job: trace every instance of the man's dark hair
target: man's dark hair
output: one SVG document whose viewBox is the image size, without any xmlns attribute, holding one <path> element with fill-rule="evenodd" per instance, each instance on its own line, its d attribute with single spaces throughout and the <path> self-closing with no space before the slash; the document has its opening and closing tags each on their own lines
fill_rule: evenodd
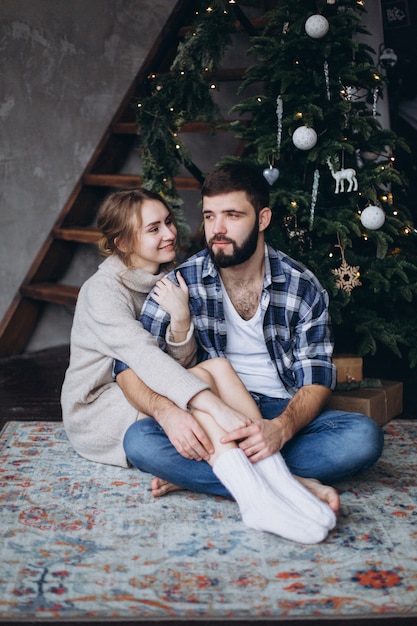
<svg viewBox="0 0 417 626">
<path fill-rule="evenodd" d="M 206 177 L 201 190 L 202 197 L 211 197 L 236 191 L 244 191 L 254 208 L 257 216 L 262 208 L 269 206 L 269 187 L 261 172 L 254 167 L 246 163 L 235 162 L 223 165 L 219 167 Z"/>
</svg>

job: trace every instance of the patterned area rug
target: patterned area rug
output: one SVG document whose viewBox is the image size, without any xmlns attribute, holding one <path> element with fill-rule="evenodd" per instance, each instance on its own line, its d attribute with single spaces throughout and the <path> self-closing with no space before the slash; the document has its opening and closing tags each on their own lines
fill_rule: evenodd
<svg viewBox="0 0 417 626">
<path fill-rule="evenodd" d="M 386 450 L 376 467 L 354 480 L 340 485 L 342 508 L 338 526 L 324 543 L 314 546 L 302 546 L 269 534 L 247 529 L 240 520 L 236 503 L 219 498 L 180 491 L 155 500 L 149 492 L 150 476 L 139 472 L 95 464 L 79 458 L 68 443 L 61 422 L 8 423 L 1 436 L 1 500 L 0 620 L 142 619 L 303 619 L 391 616 L 417 616 L 417 422 L 396 420 L 386 425 Z"/>
</svg>

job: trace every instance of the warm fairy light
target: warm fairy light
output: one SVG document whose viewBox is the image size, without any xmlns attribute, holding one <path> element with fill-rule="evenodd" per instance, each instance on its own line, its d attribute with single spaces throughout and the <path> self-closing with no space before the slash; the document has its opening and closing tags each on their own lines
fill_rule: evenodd
<svg viewBox="0 0 417 626">
<path fill-rule="evenodd" d="M 368 236 L 367 235 L 363 235 L 363 239 L 366 241 L 368 241 Z"/>
<path fill-rule="evenodd" d="M 404 230 L 404 234 L 407 235 L 410 233 L 410 230 L 407 226 Z"/>
<path fill-rule="evenodd" d="M 297 206 L 298 206 L 296 201 L 292 201 L 291 200 L 290 205 L 293 208 L 297 208 Z"/>
<path fill-rule="evenodd" d="M 260 102 L 262 102 L 262 98 L 261 97 L 257 97 L 257 101 Z"/>
<path fill-rule="evenodd" d="M 303 113 L 301 112 L 296 112 L 295 117 L 297 119 L 299 119 L 303 117 Z"/>
<path fill-rule="evenodd" d="M 181 76 L 185 75 L 185 72 L 182 70 L 180 73 Z"/>
<path fill-rule="evenodd" d="M 381 78 L 378 74 L 374 73 L 373 76 L 374 79 L 378 81 L 382 79 Z"/>
<path fill-rule="evenodd" d="M 169 107 L 169 111 L 172 112 L 174 111 L 174 108 L 173 107 Z"/>
<path fill-rule="evenodd" d="M 381 199 L 383 202 L 387 202 L 388 201 L 388 197 L 387 195 L 383 195 L 382 197 L 381 195 Z"/>
<path fill-rule="evenodd" d="M 177 150 L 178 148 L 178 151 L 181 147 L 180 144 L 176 144 L 175 146 Z"/>
<path fill-rule="evenodd" d="M 138 103 L 137 107 L 140 108 L 142 107 L 142 103 Z"/>
<path fill-rule="evenodd" d="M 209 6 L 210 7 L 207 7 L 206 11 L 210 13 L 211 12 L 213 12 L 213 8 Z"/>
<path fill-rule="evenodd" d="M 213 83 L 210 85 L 210 89 L 216 89 L 216 85 L 217 84 Z"/>
<path fill-rule="evenodd" d="M 393 213 L 394 216 L 397 216 L 398 214 L 398 210 L 394 210 Z"/>
<path fill-rule="evenodd" d="M 154 79 L 156 78 L 156 73 L 155 75 L 154 73 L 150 75 L 149 78 Z"/>
</svg>

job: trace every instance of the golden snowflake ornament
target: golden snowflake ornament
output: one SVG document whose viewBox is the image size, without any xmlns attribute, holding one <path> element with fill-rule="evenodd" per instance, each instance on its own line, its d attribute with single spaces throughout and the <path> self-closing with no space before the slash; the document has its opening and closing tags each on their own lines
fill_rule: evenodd
<svg viewBox="0 0 417 626">
<path fill-rule="evenodd" d="M 352 290 L 362 284 L 359 279 L 360 274 L 359 270 L 359 266 L 350 266 L 343 257 L 340 267 L 331 271 L 336 277 L 336 286 L 350 294 Z"/>
</svg>

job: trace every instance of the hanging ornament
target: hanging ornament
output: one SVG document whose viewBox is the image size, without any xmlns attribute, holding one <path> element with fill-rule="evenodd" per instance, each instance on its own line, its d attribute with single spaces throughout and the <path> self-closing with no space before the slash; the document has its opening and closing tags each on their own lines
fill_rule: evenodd
<svg viewBox="0 0 417 626">
<path fill-rule="evenodd" d="M 323 16 L 319 14 L 315 14 L 308 18 L 305 24 L 305 30 L 308 36 L 315 39 L 319 39 L 325 36 L 329 29 L 329 23 L 327 19 Z"/>
<path fill-rule="evenodd" d="M 356 176 L 356 170 L 352 168 L 342 168 L 338 171 L 335 170 L 330 158 L 328 158 L 327 163 L 330 170 L 331 174 L 335 181 L 335 194 L 338 194 L 340 192 L 344 192 L 344 185 L 346 180 L 348 184 L 347 192 L 356 191 L 358 188 L 358 184 Z"/>
<path fill-rule="evenodd" d="M 299 126 L 294 132 L 292 136 L 292 140 L 295 147 L 301 150 L 308 150 L 312 148 L 316 145 L 317 141 L 317 133 L 313 128 L 305 126 Z"/>
<path fill-rule="evenodd" d="M 379 91 L 377 87 L 375 87 L 373 91 L 373 107 L 372 109 L 373 117 L 376 117 L 377 113 L 377 106 L 379 94 Z"/>
<path fill-rule="evenodd" d="M 379 156 L 379 154 L 373 151 L 369 150 L 360 150 L 360 157 L 364 160 L 368 162 L 372 162 L 377 160 Z"/>
<path fill-rule="evenodd" d="M 289 216 L 283 220 L 287 229 L 289 240 L 297 240 L 301 244 L 305 243 L 306 232 L 307 233 L 306 229 L 300 228 L 298 227 L 297 216 Z"/>
<path fill-rule="evenodd" d="M 329 74 L 329 69 L 328 62 L 326 59 L 324 62 L 324 73 L 325 77 L 326 89 L 327 100 L 330 101 L 331 97 L 330 89 Z"/>
<path fill-rule="evenodd" d="M 276 111 L 277 119 L 277 153 L 279 159 L 281 145 L 282 133 L 282 129 L 283 107 L 283 102 L 282 97 L 278 94 L 276 103 L 277 103 Z"/>
<path fill-rule="evenodd" d="M 374 205 L 368 205 L 362 212 L 360 218 L 362 224 L 366 229 L 371 230 L 376 230 L 382 227 L 385 221 L 385 213 L 382 208 Z"/>
<path fill-rule="evenodd" d="M 361 286 L 360 278 L 359 266 L 351 266 L 346 262 L 343 248 L 340 242 L 339 235 L 338 238 L 339 243 L 337 247 L 340 247 L 342 261 L 340 266 L 338 268 L 331 270 L 336 279 L 335 281 L 337 288 L 345 291 L 350 294 L 355 287 Z"/>
<path fill-rule="evenodd" d="M 345 291 L 350 294 L 352 290 L 362 284 L 359 279 L 360 274 L 359 270 L 359 266 L 352 266 L 348 265 L 344 257 L 339 268 L 331 270 L 336 277 L 335 281 L 337 288 L 341 289 Z"/>
<path fill-rule="evenodd" d="M 263 170 L 263 175 L 269 185 L 273 185 L 275 183 L 279 176 L 279 170 L 271 165 L 269 166 L 270 167 Z"/>
<path fill-rule="evenodd" d="M 314 222 L 315 207 L 317 199 L 319 183 L 320 174 L 317 168 L 314 172 L 312 192 L 312 196 L 310 210 L 310 217 L 309 221 L 310 231 L 312 227 Z"/>
</svg>

